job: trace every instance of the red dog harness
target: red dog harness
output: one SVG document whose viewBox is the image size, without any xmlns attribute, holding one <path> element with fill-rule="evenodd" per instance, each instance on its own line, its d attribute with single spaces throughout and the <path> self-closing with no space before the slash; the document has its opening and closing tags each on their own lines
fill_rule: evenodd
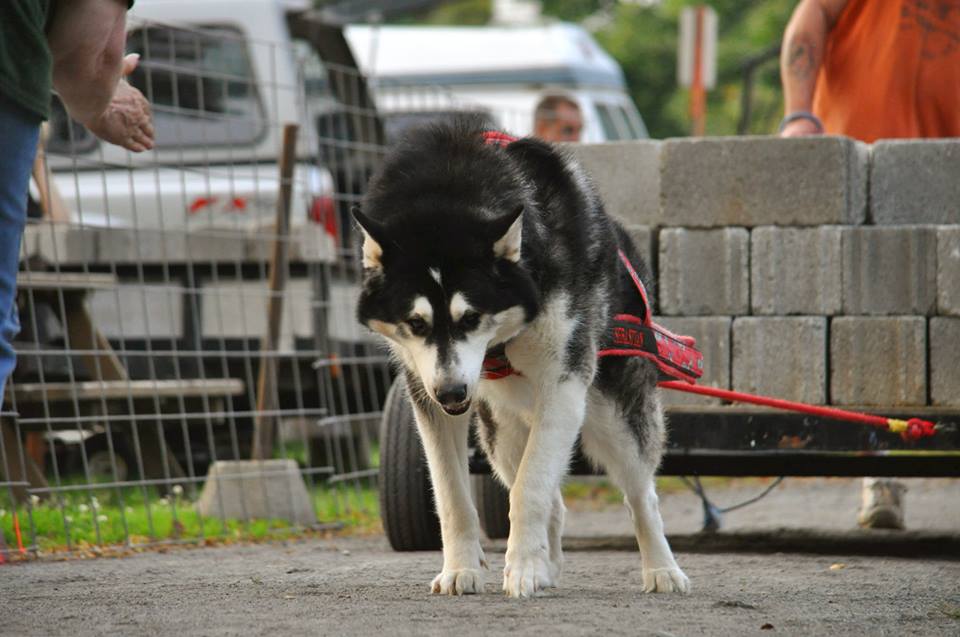
<svg viewBox="0 0 960 637">
<path fill-rule="evenodd" d="M 637 356 L 646 358 L 656 364 L 664 379 L 680 379 L 692 384 L 703 374 L 703 356 L 695 347 L 695 339 L 687 336 L 680 336 L 653 322 L 648 297 L 644 286 L 631 263 L 622 250 L 618 250 L 619 258 L 633 280 L 644 305 L 643 317 L 622 313 L 614 316 L 605 347 L 598 352 L 598 357 L 613 356 Z M 483 364 L 482 378 L 496 380 L 519 374 L 511 365 L 505 354 L 505 346 L 501 344 L 487 352 Z M 482 134 L 486 144 L 505 147 L 518 138 L 496 131 L 487 131 Z"/>
<path fill-rule="evenodd" d="M 620 259 L 636 286 L 644 305 L 643 317 L 623 313 L 615 315 L 611 323 L 611 330 L 607 336 L 605 345 L 598 353 L 598 357 L 615 356 L 637 356 L 646 358 L 656 364 L 661 373 L 661 380 L 679 379 L 694 384 L 703 374 L 703 356 L 695 347 L 695 338 L 677 335 L 652 321 L 648 298 L 643 284 L 629 260 L 622 250 L 618 250 Z M 505 345 L 501 344 L 487 352 L 483 364 L 482 379 L 497 380 L 513 375 L 521 375 L 511 365 L 505 354 Z"/>
</svg>

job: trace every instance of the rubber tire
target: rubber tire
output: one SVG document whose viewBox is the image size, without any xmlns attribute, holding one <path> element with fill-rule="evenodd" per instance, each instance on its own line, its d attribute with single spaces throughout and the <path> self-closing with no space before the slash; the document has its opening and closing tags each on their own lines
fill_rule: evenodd
<svg viewBox="0 0 960 637">
<path fill-rule="evenodd" d="M 487 537 L 492 540 L 508 538 L 510 530 L 509 509 L 509 491 L 491 474 L 473 476 L 474 482 L 474 492 L 480 523 Z"/>
<path fill-rule="evenodd" d="M 407 395 L 405 382 L 398 378 L 393 384 L 386 396 L 380 430 L 380 459 L 379 478 L 381 519 L 390 544 L 395 551 L 439 550 L 442 546 L 441 532 L 430 482 L 429 472 L 411 407 Z"/>
</svg>

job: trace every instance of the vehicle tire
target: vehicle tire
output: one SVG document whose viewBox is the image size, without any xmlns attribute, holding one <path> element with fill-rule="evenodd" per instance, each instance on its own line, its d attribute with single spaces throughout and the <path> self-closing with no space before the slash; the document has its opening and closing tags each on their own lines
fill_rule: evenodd
<svg viewBox="0 0 960 637">
<path fill-rule="evenodd" d="M 509 513 L 509 491 L 492 474 L 474 475 L 474 494 L 481 526 L 489 539 L 506 539 L 509 535 L 510 528 Z"/>
<path fill-rule="evenodd" d="M 381 517 L 386 534 L 393 549 L 399 551 L 436 550 L 442 547 L 439 521 L 435 507 L 426 460 L 407 395 L 405 382 L 398 377 L 389 391 L 385 400 L 380 432 L 380 460 L 379 477 Z"/>
</svg>

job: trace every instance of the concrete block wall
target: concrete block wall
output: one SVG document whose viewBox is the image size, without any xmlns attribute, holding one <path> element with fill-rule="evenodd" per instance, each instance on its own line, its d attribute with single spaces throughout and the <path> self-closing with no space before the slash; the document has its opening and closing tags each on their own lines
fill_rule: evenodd
<svg viewBox="0 0 960 637">
<path fill-rule="evenodd" d="M 875 406 L 943 406 L 960 408 L 960 140 L 881 141 L 869 146 L 840 136 L 784 140 L 768 137 L 665 140 L 569 147 L 593 177 L 611 213 L 627 226 L 655 274 L 657 319 L 670 329 L 695 336 L 708 362 L 704 384 L 823 404 Z M 664 392 L 667 405 L 715 405 L 713 400 Z"/>
</svg>

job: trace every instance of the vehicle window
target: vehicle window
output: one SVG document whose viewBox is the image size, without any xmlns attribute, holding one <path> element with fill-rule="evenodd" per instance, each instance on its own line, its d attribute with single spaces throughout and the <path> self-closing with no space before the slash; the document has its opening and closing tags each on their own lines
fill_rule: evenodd
<svg viewBox="0 0 960 637">
<path fill-rule="evenodd" d="M 623 139 L 624 137 L 619 127 L 615 121 L 614 116 L 609 106 L 598 102 L 595 106 L 600 119 L 606 140 L 613 141 Z"/>
<path fill-rule="evenodd" d="M 212 27 L 188 30 L 163 26 L 147 26 L 131 31 L 127 41 L 128 51 L 140 53 L 141 61 L 129 80 L 147 96 L 153 107 L 157 147 L 250 144 L 261 135 L 265 127 L 263 109 L 245 42 L 238 30 L 221 27 Z"/>
<path fill-rule="evenodd" d="M 624 124 L 625 129 L 628 131 L 630 139 L 640 139 L 644 137 L 638 129 L 637 125 L 630 116 L 626 109 L 622 106 L 618 106 L 616 110 L 621 120 Z"/>
</svg>

